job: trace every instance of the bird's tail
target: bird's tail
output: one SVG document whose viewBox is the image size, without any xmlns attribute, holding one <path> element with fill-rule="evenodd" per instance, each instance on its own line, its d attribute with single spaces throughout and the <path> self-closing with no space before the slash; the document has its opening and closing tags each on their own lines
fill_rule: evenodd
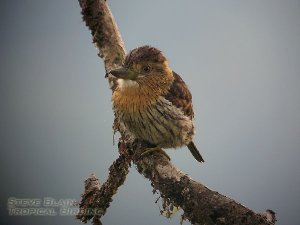
<svg viewBox="0 0 300 225">
<path fill-rule="evenodd" d="M 193 142 L 192 140 L 187 146 L 191 153 L 193 155 L 195 159 L 201 163 L 202 162 L 204 162 L 204 160 L 201 155 L 197 148 Z"/>
</svg>

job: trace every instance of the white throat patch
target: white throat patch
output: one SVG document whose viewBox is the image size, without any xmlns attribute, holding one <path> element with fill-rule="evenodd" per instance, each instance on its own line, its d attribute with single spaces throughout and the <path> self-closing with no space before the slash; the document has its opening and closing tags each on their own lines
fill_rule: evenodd
<svg viewBox="0 0 300 225">
<path fill-rule="evenodd" d="M 136 81 L 132 80 L 118 79 L 117 81 L 119 86 L 121 89 L 132 88 L 138 88 L 139 86 L 139 85 Z"/>
</svg>

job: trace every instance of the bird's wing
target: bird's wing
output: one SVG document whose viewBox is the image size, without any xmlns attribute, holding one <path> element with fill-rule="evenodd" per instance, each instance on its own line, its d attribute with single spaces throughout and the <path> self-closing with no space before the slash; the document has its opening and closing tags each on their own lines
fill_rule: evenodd
<svg viewBox="0 0 300 225">
<path fill-rule="evenodd" d="M 174 80 L 168 92 L 164 97 L 168 100 L 174 105 L 178 108 L 182 109 L 185 115 L 193 119 L 194 117 L 193 107 L 192 102 L 192 96 L 187 86 L 180 76 L 177 73 L 173 72 Z"/>
</svg>

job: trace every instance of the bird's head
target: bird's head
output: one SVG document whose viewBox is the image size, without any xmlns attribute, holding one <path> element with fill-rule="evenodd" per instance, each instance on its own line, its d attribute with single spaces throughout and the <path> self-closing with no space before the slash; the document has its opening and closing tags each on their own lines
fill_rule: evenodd
<svg viewBox="0 0 300 225">
<path fill-rule="evenodd" d="M 123 85 L 126 86 L 135 86 L 151 84 L 151 86 L 156 85 L 160 86 L 173 79 L 173 75 L 172 71 L 169 66 L 167 60 L 164 56 L 161 51 L 153 47 L 147 46 L 143 46 L 134 49 L 127 55 L 124 62 L 122 66 L 116 69 L 111 70 L 109 73 L 118 78 L 121 84 L 126 83 L 130 85 Z"/>
</svg>

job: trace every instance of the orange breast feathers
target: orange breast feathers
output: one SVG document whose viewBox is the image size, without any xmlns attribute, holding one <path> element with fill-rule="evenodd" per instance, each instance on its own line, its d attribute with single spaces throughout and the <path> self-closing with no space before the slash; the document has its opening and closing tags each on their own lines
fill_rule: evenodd
<svg viewBox="0 0 300 225">
<path fill-rule="evenodd" d="M 160 96 L 162 96 L 167 93 L 173 80 L 174 79 L 158 80 L 154 78 L 149 80 L 150 76 L 146 79 L 141 79 L 137 81 L 118 79 L 118 86 L 114 92 L 112 98 L 113 105 L 114 109 L 122 111 L 126 111 L 130 113 L 134 113 L 144 109 L 158 100 Z"/>
</svg>

